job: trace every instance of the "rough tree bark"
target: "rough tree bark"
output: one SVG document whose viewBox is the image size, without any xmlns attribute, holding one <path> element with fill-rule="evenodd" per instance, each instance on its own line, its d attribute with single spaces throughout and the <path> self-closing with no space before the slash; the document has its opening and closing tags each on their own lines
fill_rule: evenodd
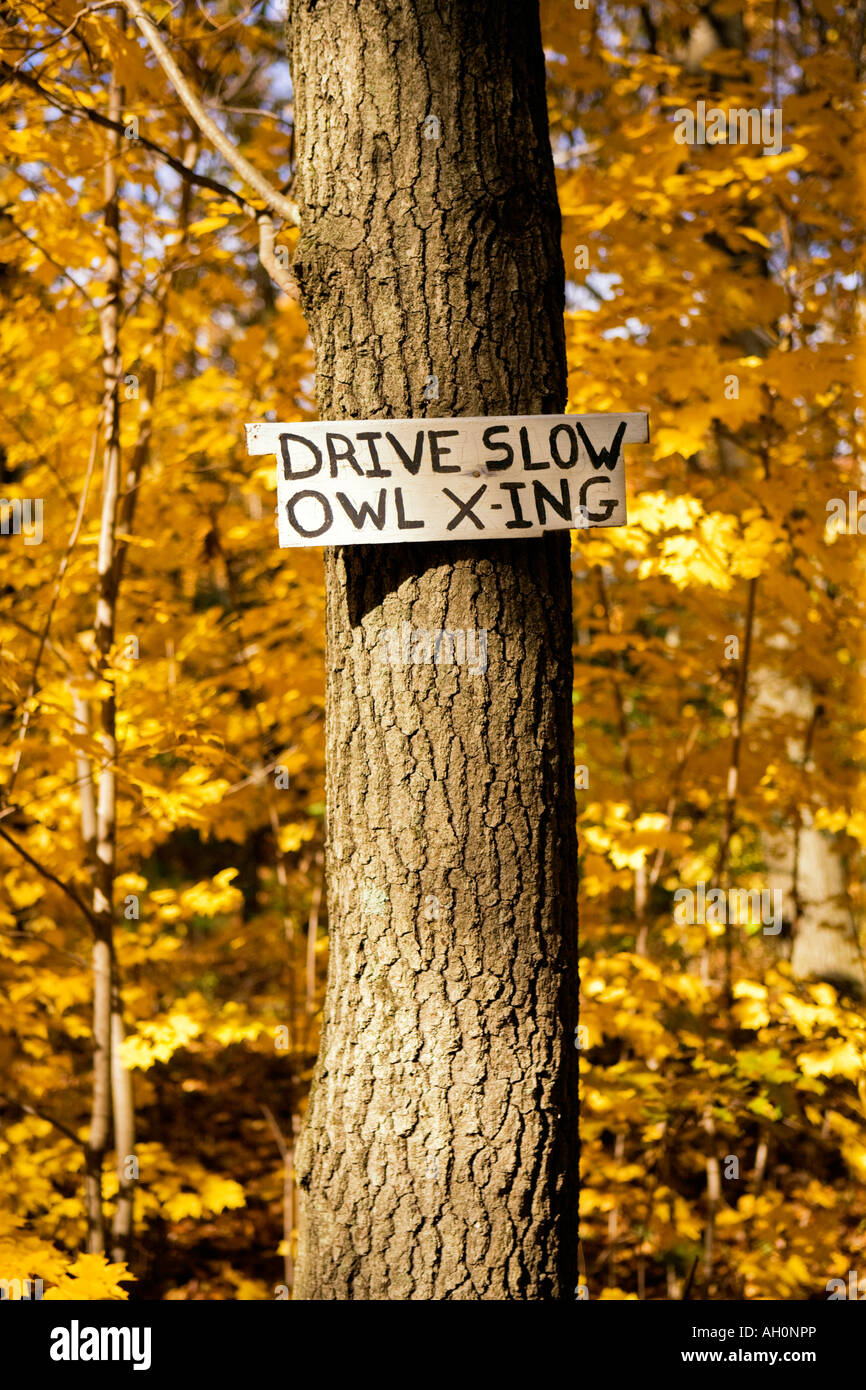
<svg viewBox="0 0 866 1390">
<path fill-rule="evenodd" d="M 328 893 L 331 951 L 322 1046 L 296 1164 L 301 1195 L 300 1250 L 295 1297 L 313 1299 L 544 1299 L 573 1297 L 577 1266 L 577 933 L 569 537 L 560 533 L 539 540 L 362 547 L 326 550 L 328 617 Z M 294 266 L 315 345 L 319 410 L 323 419 L 557 412 L 564 408 L 566 389 L 560 225 L 548 131 L 538 8 L 531 0 L 404 0 L 289 0 L 301 230 Z M 487 666 L 384 663 L 382 632 L 412 628 L 486 631 Z"/>
</svg>

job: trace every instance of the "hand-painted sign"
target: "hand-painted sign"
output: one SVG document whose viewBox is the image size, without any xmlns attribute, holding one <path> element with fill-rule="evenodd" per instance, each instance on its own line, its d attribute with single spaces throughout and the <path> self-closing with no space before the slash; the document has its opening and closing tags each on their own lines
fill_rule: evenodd
<svg viewBox="0 0 866 1390">
<path fill-rule="evenodd" d="M 623 444 L 648 441 L 648 418 L 646 413 L 569 415 L 249 424 L 246 428 L 249 454 L 276 454 L 279 542 L 281 547 L 539 536 L 550 530 L 625 525 L 626 518 Z"/>
</svg>

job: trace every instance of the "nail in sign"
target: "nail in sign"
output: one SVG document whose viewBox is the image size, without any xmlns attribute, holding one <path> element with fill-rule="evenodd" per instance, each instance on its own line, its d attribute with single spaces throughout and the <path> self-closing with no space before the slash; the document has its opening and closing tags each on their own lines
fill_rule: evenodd
<svg viewBox="0 0 866 1390">
<path fill-rule="evenodd" d="M 246 427 L 248 453 L 276 455 L 280 547 L 540 536 L 550 530 L 625 525 L 626 515 L 623 445 L 648 441 L 648 416 L 644 413 L 553 415 L 251 424 Z"/>
</svg>

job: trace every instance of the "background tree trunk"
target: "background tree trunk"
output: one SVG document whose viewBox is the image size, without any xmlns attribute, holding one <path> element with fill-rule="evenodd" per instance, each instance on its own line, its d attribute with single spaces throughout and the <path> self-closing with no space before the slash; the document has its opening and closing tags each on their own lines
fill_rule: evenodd
<svg viewBox="0 0 866 1390">
<path fill-rule="evenodd" d="M 823 980 L 846 992 L 863 997 L 866 992 L 866 975 L 851 901 L 841 836 L 815 827 L 810 807 L 798 803 L 791 806 L 784 825 L 774 833 L 765 830 L 762 839 L 769 872 L 768 885 L 783 892 L 785 915 L 792 927 L 791 962 L 794 979 Z M 754 713 L 777 720 L 791 730 L 788 738 L 789 756 L 802 766 L 805 781 L 818 719 L 818 698 L 807 677 L 796 674 L 799 655 L 790 639 L 779 632 L 776 643 L 792 652 L 787 669 L 761 672 Z"/>
<path fill-rule="evenodd" d="M 577 1270 L 577 941 L 569 538 L 328 549 L 328 883 L 331 954 L 322 1046 L 296 1164 L 302 1197 L 296 1297 L 318 1299 L 571 1298 Z M 302 228 L 294 264 L 315 345 L 320 416 L 325 419 L 555 412 L 564 408 L 566 389 L 560 225 L 547 123 L 543 53 L 536 5 L 525 0 L 411 0 L 389 7 L 372 0 L 289 0 L 289 22 Z M 381 633 L 410 627 L 487 630 L 487 666 L 383 663 Z"/>
</svg>

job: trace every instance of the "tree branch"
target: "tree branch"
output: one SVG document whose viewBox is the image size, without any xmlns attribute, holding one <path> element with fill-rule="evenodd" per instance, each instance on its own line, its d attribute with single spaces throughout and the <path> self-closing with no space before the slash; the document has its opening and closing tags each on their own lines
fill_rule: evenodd
<svg viewBox="0 0 866 1390">
<path fill-rule="evenodd" d="M 74 889 L 58 878 L 42 864 L 38 861 L 4 829 L 0 826 L 0 839 L 4 840 L 28 863 L 44 878 L 55 886 L 75 904 L 91 924 L 95 925 L 95 917 L 92 911 L 78 895 Z"/>
<path fill-rule="evenodd" d="M 122 4 L 143 35 L 168 80 L 202 134 L 206 136 L 228 164 L 265 203 L 270 210 L 277 213 L 293 225 L 300 226 L 300 215 L 296 204 L 273 187 L 236 148 L 207 112 L 173 58 L 154 23 L 137 0 L 122 0 Z"/>
<path fill-rule="evenodd" d="M 274 248 L 274 227 L 272 218 L 268 212 L 258 212 L 257 217 L 259 233 L 258 253 L 261 264 L 281 290 L 291 299 L 299 301 L 298 286 L 287 265 L 283 267 L 277 259 Z"/>
<path fill-rule="evenodd" d="M 257 219 L 259 234 L 258 254 L 262 265 L 281 290 L 296 302 L 299 298 L 298 287 L 288 267 L 280 264 L 275 255 L 273 219 L 268 213 L 253 206 L 241 194 L 214 178 L 197 172 L 157 143 L 140 134 L 136 138 L 137 142 L 155 154 L 183 178 L 194 185 L 207 188 L 235 201 L 240 209 L 253 215 Z M 270 209 L 279 213 L 294 225 L 299 225 L 300 218 L 296 205 L 268 183 L 235 149 L 199 104 L 163 46 L 164 51 L 196 110 L 191 109 L 183 92 L 174 84 L 180 96 L 201 131 L 210 138 L 230 165 L 267 202 Z M 80 115 L 103 128 L 119 134 L 126 133 L 123 124 L 89 107 L 76 107 L 65 102 L 30 75 L 17 70 L 0 59 L 0 74 L 23 84 L 57 109 L 71 116 Z M 87 298 L 87 292 L 69 276 L 76 289 Z M 17 231 L 32 241 L 26 232 L 13 223 Z M 199 111 L 205 120 L 199 120 Z M 146 25 L 151 22 L 144 16 Z M 58 266 L 62 273 L 69 274 Z"/>
<path fill-rule="evenodd" d="M 36 1107 L 30 1105 L 9 1095 L 4 1092 L 0 1092 L 0 1101 L 15 1106 L 30 1115 L 41 1119 L 50 1124 L 60 1132 L 73 1141 L 78 1148 L 86 1148 L 85 1144 L 73 1130 L 50 1115 Z"/>
<path fill-rule="evenodd" d="M 96 308 L 95 303 L 85 288 L 77 282 L 69 270 L 48 253 L 32 235 L 18 225 L 11 213 L 9 206 L 0 207 L 0 216 L 9 222 L 14 230 L 40 253 L 58 272 L 62 276 L 67 279 L 90 308 Z"/>
<path fill-rule="evenodd" d="M 17 70 L 4 61 L 0 59 L 0 75 L 21 83 L 42 97 L 50 105 L 70 116 L 82 116 L 101 127 L 121 134 L 125 133 L 124 125 L 89 107 L 77 107 L 65 102 L 29 74 Z M 204 187 L 234 200 L 242 210 L 255 214 L 256 210 L 243 196 L 218 180 L 189 168 L 184 162 L 144 135 L 138 134 L 136 142 L 154 153 L 185 179 L 197 186 Z"/>
</svg>

